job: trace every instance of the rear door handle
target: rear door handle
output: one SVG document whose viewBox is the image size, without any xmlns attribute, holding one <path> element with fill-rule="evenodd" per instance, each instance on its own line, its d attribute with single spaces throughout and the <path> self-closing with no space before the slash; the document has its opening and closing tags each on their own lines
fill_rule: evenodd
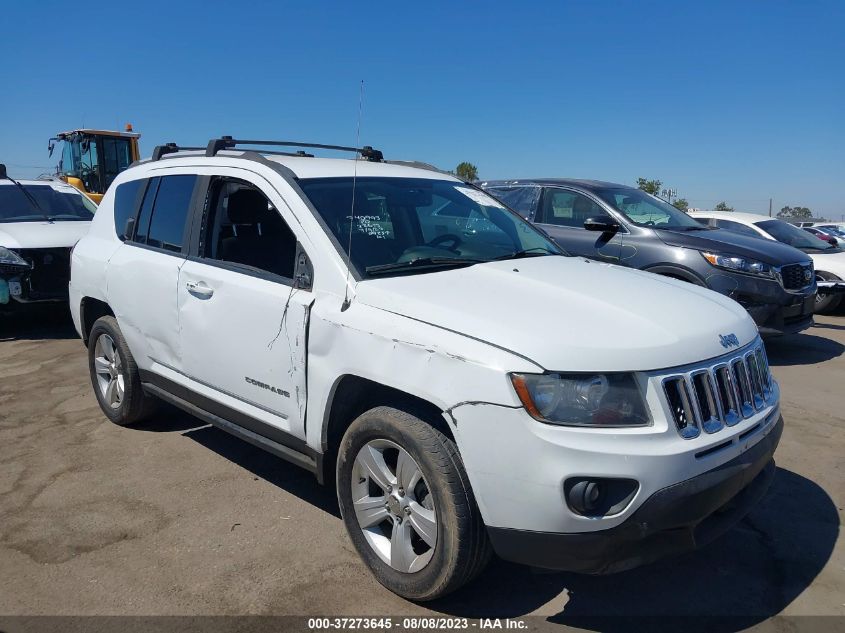
<svg viewBox="0 0 845 633">
<path fill-rule="evenodd" d="M 186 283 L 186 288 L 190 294 L 196 297 L 204 299 L 210 298 L 214 294 L 214 290 L 204 282 L 192 282 L 190 281 Z"/>
</svg>

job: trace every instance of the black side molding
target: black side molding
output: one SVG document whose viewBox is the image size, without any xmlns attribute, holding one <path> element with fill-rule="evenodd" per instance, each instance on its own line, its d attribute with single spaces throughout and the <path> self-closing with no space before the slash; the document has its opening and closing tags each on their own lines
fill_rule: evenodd
<svg viewBox="0 0 845 633">
<path fill-rule="evenodd" d="M 261 421 L 195 394 L 170 381 L 150 372 L 143 371 L 141 376 L 143 389 L 150 394 L 236 437 L 262 449 L 280 458 L 297 465 L 315 474 L 320 484 L 324 484 L 323 454 L 313 450 L 302 440 Z"/>
</svg>

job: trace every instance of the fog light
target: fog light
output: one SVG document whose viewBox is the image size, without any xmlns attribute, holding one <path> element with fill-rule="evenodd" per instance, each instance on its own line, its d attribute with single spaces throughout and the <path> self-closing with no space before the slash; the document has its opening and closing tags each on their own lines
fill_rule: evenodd
<svg viewBox="0 0 845 633">
<path fill-rule="evenodd" d="M 570 490 L 567 498 L 572 509 L 583 515 L 592 513 L 598 506 L 602 496 L 603 490 L 601 483 L 595 481 L 585 480 L 580 480 Z"/>
<path fill-rule="evenodd" d="M 635 480 L 627 479 L 589 478 L 580 477 L 566 480 L 564 484 L 564 493 L 568 507 L 575 513 L 582 516 L 597 517 L 616 514 L 622 511 L 632 500 L 638 489 L 638 484 Z"/>
</svg>

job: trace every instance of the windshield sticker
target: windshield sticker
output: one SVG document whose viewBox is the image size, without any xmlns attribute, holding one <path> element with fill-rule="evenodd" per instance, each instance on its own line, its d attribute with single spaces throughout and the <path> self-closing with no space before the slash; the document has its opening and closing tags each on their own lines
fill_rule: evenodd
<svg viewBox="0 0 845 633">
<path fill-rule="evenodd" d="M 390 231 L 380 223 L 382 218 L 370 215 L 360 216 L 354 216 L 355 226 L 355 230 L 368 236 L 380 239 L 390 239 Z M 347 215 L 347 219 L 351 221 L 353 218 Z"/>
<path fill-rule="evenodd" d="M 482 206 L 493 207 L 504 209 L 504 206 L 494 198 L 480 191 L 470 188 L 457 186 L 455 189 L 463 194 L 474 202 Z"/>
</svg>

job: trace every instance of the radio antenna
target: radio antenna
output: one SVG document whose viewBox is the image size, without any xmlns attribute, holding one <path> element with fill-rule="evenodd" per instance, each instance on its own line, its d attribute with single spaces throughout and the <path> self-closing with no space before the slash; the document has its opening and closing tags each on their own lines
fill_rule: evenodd
<svg viewBox="0 0 845 633">
<path fill-rule="evenodd" d="M 347 250 L 347 274 L 344 300 L 341 307 L 341 311 L 345 311 L 350 305 L 349 293 L 351 262 L 352 240 L 353 233 L 356 193 L 357 167 L 360 151 L 356 151 L 353 166 L 352 197 L 350 216 L 350 223 Z M 359 96 L 359 104 L 357 121 L 356 138 L 355 147 L 360 149 L 360 133 L 362 114 L 362 110 L 364 87 L 364 80 L 362 79 L 360 83 Z"/>
</svg>

